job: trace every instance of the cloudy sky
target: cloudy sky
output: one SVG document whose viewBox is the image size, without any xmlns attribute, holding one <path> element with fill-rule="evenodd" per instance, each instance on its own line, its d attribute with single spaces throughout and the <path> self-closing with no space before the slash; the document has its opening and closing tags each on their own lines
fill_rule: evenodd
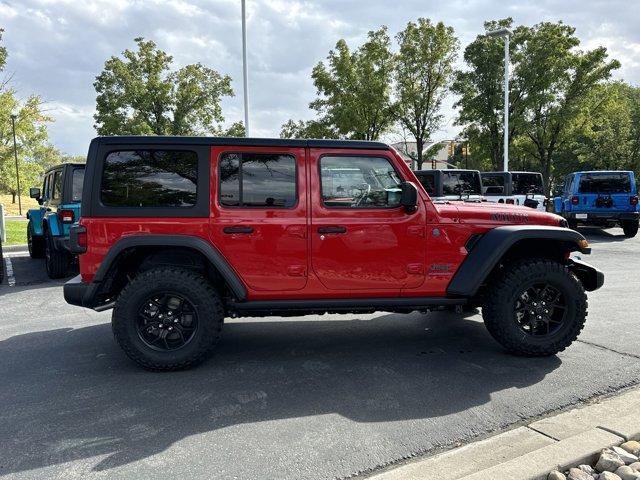
<svg viewBox="0 0 640 480">
<path fill-rule="evenodd" d="M 223 110 L 228 123 L 242 119 L 242 80 L 240 0 L 0 0 L 0 27 L 5 29 L 4 42 L 9 52 L 7 71 L 13 75 L 13 84 L 21 96 L 38 93 L 47 101 L 49 112 L 56 119 L 49 132 L 53 143 L 68 154 L 85 154 L 90 139 L 95 135 L 92 116 L 95 104 L 95 93 L 92 84 L 107 58 L 133 46 L 133 38 L 140 36 L 151 39 L 174 56 L 175 67 L 198 61 L 232 77 L 236 96 L 223 102 Z M 604 44 L 623 66 L 615 75 L 637 85 L 640 81 L 640 11 L 637 0 L 466 0 L 386 0 L 247 0 L 252 136 L 277 136 L 282 123 L 290 118 L 313 118 L 307 106 L 316 93 L 310 78 L 311 68 L 326 56 L 339 38 L 345 38 L 351 46 L 359 46 L 368 31 L 385 23 L 394 35 L 410 20 L 423 16 L 454 26 L 463 47 L 482 31 L 483 20 L 512 16 L 517 24 L 531 25 L 544 20 L 561 20 L 576 27 L 585 49 Z M 445 112 L 447 121 L 435 139 L 451 138 L 458 130 L 453 124 L 455 113 L 448 107 Z"/>
</svg>

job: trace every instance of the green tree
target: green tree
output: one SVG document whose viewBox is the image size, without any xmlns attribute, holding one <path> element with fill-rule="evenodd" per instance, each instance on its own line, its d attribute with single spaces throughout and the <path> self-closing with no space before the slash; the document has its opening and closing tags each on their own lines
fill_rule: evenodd
<svg viewBox="0 0 640 480">
<path fill-rule="evenodd" d="M 104 70 L 96 78 L 94 85 L 97 95 L 96 101 L 95 128 L 100 135 L 145 134 L 150 135 L 202 135 L 207 134 L 224 135 L 245 134 L 236 123 L 226 132 L 221 125 L 224 120 L 220 103 L 222 97 L 233 96 L 231 78 L 199 63 L 188 65 L 176 71 L 171 70 L 173 57 L 158 48 L 154 42 L 136 37 L 137 51 L 124 50 L 123 59 L 113 56 L 105 62 Z"/>
<path fill-rule="evenodd" d="M 393 55 L 390 50 L 390 40 L 385 26 L 378 30 L 369 32 L 367 41 L 355 51 L 351 52 L 345 40 L 341 39 L 329 53 L 326 66 L 323 62 L 318 63 L 311 73 L 319 97 L 309 105 L 318 113 L 321 123 L 330 126 L 339 137 L 366 140 L 375 140 L 393 124 L 391 97 L 391 84 L 393 68 Z"/>
<path fill-rule="evenodd" d="M 512 18 L 506 18 L 501 20 L 484 22 L 485 34 L 479 36 L 465 48 L 463 57 L 468 69 L 456 71 L 452 89 L 460 98 L 455 105 L 460 110 L 456 123 L 465 127 L 463 134 L 474 147 L 474 156 L 488 159 L 493 170 L 501 170 L 503 153 L 503 120 L 504 98 L 503 82 L 504 74 L 504 44 L 502 39 L 494 37 L 487 37 L 486 32 L 502 28 L 512 28 Z M 512 81 L 510 85 L 510 138 L 514 137 L 519 122 L 516 116 L 520 114 L 520 96 L 517 90 L 518 84 Z M 519 32 L 515 33 L 509 45 L 512 53 L 520 41 Z"/>
<path fill-rule="evenodd" d="M 319 120 L 313 120 L 305 121 L 301 120 L 297 121 L 291 119 L 281 126 L 280 138 L 320 139 L 333 138 L 337 138 L 338 136 L 334 128 Z"/>
<path fill-rule="evenodd" d="M 513 56 L 515 84 L 521 93 L 523 118 L 518 127 L 523 135 L 530 140 L 530 153 L 539 163 L 547 188 L 550 188 L 550 182 L 553 171 L 554 153 L 571 138 L 568 134 L 573 121 L 578 118 L 586 101 L 598 85 L 610 77 L 612 71 L 621 65 L 615 60 L 609 60 L 604 46 L 585 52 L 577 50 L 580 42 L 574 34 L 575 29 L 562 23 L 543 22 L 532 27 L 519 27 L 518 32 L 521 36 L 521 42 Z"/>
<path fill-rule="evenodd" d="M 447 27 L 441 22 L 434 24 L 428 19 L 420 18 L 415 22 L 409 22 L 404 30 L 396 35 L 400 50 L 396 56 L 394 73 L 396 101 L 394 111 L 396 117 L 400 124 L 415 138 L 417 155 L 415 159 L 418 169 L 422 168 L 424 147 L 431 134 L 440 127 L 442 120 L 440 110 L 443 99 L 447 93 L 459 44 L 451 27 Z"/>
</svg>

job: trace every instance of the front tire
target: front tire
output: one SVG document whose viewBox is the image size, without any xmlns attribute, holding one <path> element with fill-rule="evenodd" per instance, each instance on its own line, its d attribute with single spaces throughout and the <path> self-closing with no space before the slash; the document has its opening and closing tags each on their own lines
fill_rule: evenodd
<svg viewBox="0 0 640 480">
<path fill-rule="evenodd" d="M 587 314 L 587 299 L 585 291 L 579 280 L 562 263 L 541 259 L 526 259 L 507 266 L 494 282 L 488 293 L 482 310 L 485 324 L 489 332 L 505 349 L 514 354 L 525 356 L 550 356 L 562 351 L 577 338 L 584 325 Z"/>
<path fill-rule="evenodd" d="M 626 220 L 622 222 L 622 224 L 624 235 L 628 238 L 632 238 L 636 236 L 638 232 L 639 226 L 639 221 L 637 220 Z"/>
<path fill-rule="evenodd" d="M 35 259 L 39 259 L 45 257 L 45 250 L 44 239 L 42 236 L 38 236 L 34 234 L 32 221 L 30 220 L 27 227 L 27 241 L 29 254 L 31 258 Z"/>
<path fill-rule="evenodd" d="M 50 232 L 47 230 L 45 234 L 45 263 L 47 275 L 52 279 L 58 279 L 66 276 L 69 268 L 70 260 L 69 254 L 65 251 L 56 250 L 54 245 L 53 238 Z"/>
<path fill-rule="evenodd" d="M 129 358 L 146 369 L 160 371 L 180 370 L 194 366 L 205 360 L 213 351 L 220 337 L 224 316 L 224 310 L 219 296 L 207 279 L 201 275 L 189 270 L 173 267 L 154 268 L 138 275 L 122 290 L 116 301 L 112 317 L 112 329 L 117 342 Z"/>
</svg>

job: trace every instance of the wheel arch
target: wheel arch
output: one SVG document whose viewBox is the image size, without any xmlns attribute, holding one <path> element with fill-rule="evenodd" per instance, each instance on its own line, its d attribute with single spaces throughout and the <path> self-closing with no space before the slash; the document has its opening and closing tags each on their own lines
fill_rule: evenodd
<svg viewBox="0 0 640 480">
<path fill-rule="evenodd" d="M 482 235 L 477 241 L 472 242 L 467 256 L 460 266 L 447 287 L 448 295 L 470 298 L 476 296 L 483 286 L 502 265 L 516 259 L 535 257 L 544 258 L 564 262 L 572 251 L 578 251 L 587 254 L 591 252 L 584 237 L 576 231 L 561 227 L 529 226 L 506 226 L 495 228 Z"/>
<path fill-rule="evenodd" d="M 123 238 L 113 245 L 101 263 L 92 281 L 100 285 L 96 292 L 98 295 L 108 293 L 113 297 L 119 293 L 131 276 L 158 266 L 177 266 L 202 271 L 216 286 L 228 288 L 230 294 L 238 301 L 246 300 L 247 293 L 244 285 L 237 274 L 218 250 L 206 241 L 198 237 L 182 235 L 134 235 Z"/>
</svg>

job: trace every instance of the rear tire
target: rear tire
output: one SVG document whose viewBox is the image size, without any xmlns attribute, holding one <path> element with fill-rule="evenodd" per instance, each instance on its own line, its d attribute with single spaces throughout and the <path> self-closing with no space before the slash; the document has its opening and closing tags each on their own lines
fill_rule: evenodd
<svg viewBox="0 0 640 480">
<path fill-rule="evenodd" d="M 622 226 L 624 234 L 627 238 L 632 238 L 636 236 L 638 232 L 639 226 L 639 220 L 626 220 L 622 222 Z"/>
<path fill-rule="evenodd" d="M 65 277 L 68 271 L 70 262 L 70 255 L 64 251 L 56 250 L 54 246 L 53 238 L 50 232 L 47 230 L 45 234 L 45 265 L 48 276 L 52 279 L 57 279 Z"/>
<path fill-rule="evenodd" d="M 584 325 L 587 314 L 587 299 L 585 291 L 579 280 L 561 263 L 543 259 L 525 259 L 508 266 L 494 282 L 486 297 L 486 302 L 482 309 L 485 324 L 489 332 L 505 349 L 514 354 L 525 356 L 549 356 L 564 350 L 577 338 Z"/>
<path fill-rule="evenodd" d="M 159 267 L 137 275 L 122 291 L 117 298 L 112 317 L 112 328 L 115 339 L 128 357 L 144 368 L 157 371 L 173 371 L 192 367 L 200 363 L 212 354 L 220 337 L 224 318 L 224 310 L 219 296 L 207 279 L 195 272 L 175 267 Z"/>
<path fill-rule="evenodd" d="M 34 234 L 33 227 L 31 220 L 30 220 L 27 227 L 27 237 L 28 249 L 30 257 L 34 259 L 39 259 L 45 257 L 45 250 L 44 239 L 42 236 L 38 236 Z"/>
</svg>

